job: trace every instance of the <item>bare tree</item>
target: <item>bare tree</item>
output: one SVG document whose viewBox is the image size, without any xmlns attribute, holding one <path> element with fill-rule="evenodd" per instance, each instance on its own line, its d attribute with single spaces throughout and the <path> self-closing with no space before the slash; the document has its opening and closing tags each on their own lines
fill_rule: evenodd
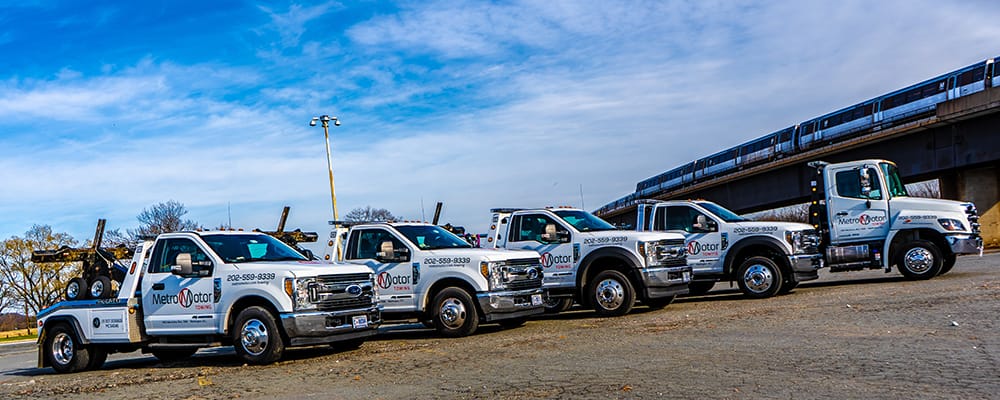
<svg viewBox="0 0 1000 400">
<path fill-rule="evenodd" d="M 75 246 L 76 240 L 66 233 L 54 233 L 49 225 L 35 225 L 21 237 L 14 236 L 4 241 L 0 253 L 0 278 L 3 286 L 11 291 L 17 303 L 23 306 L 30 313 L 35 313 L 55 303 L 59 298 L 68 278 L 77 274 L 79 265 L 72 263 L 35 263 L 31 261 L 32 250 L 60 248 L 64 246 Z"/>
<path fill-rule="evenodd" d="M 790 206 L 754 213 L 750 215 L 750 218 L 755 220 L 762 221 L 800 222 L 804 223 L 808 223 L 808 217 L 809 203 L 801 204 Z"/>
<path fill-rule="evenodd" d="M 930 180 L 906 185 L 906 188 L 909 195 L 913 197 L 932 198 L 940 198 L 940 188 L 937 180 Z"/>
<path fill-rule="evenodd" d="M 135 230 L 129 230 L 129 235 L 135 240 L 147 236 L 154 236 L 163 233 L 196 229 L 200 226 L 195 222 L 191 220 L 184 220 L 183 217 L 188 212 L 183 204 L 172 200 L 163 203 L 159 203 L 147 209 L 144 209 L 137 217 L 141 225 Z"/>
<path fill-rule="evenodd" d="M 372 208 L 370 205 L 368 206 L 356 208 L 352 210 L 345 215 L 345 220 L 354 222 L 377 221 L 391 221 L 399 219 L 386 209 L 382 208 Z"/>
</svg>

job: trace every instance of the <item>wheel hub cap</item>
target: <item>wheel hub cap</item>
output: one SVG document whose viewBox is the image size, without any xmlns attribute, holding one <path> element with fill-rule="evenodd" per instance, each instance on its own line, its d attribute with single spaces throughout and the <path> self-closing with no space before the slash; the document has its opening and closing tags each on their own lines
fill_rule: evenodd
<svg viewBox="0 0 1000 400">
<path fill-rule="evenodd" d="M 453 298 L 449 298 L 442 303 L 439 311 L 441 322 L 446 326 L 450 328 L 459 328 L 464 324 L 466 317 L 466 310 L 463 304 L 457 299 Z"/>
<path fill-rule="evenodd" d="M 266 326 L 259 320 L 253 319 L 246 322 L 243 326 L 241 332 L 241 340 L 243 348 L 249 353 L 256 356 L 262 354 L 268 345 L 269 337 Z"/>
<path fill-rule="evenodd" d="M 73 358 L 74 354 L 74 344 L 72 339 L 67 333 L 60 333 L 54 338 L 51 351 L 52 351 L 53 359 L 60 364 L 69 364 Z"/>
<path fill-rule="evenodd" d="M 71 299 L 75 299 L 79 296 L 80 288 L 79 284 L 78 283 L 74 281 L 75 282 L 70 282 L 67 287 L 67 294 Z"/>
<path fill-rule="evenodd" d="M 620 282 L 612 279 L 605 279 L 598 284 L 596 292 L 596 300 L 600 306 L 606 309 L 612 310 L 617 308 L 623 304 L 625 295 L 624 288 Z"/>
<path fill-rule="evenodd" d="M 761 265 L 754 265 L 748 268 L 743 277 L 744 282 L 748 289 L 756 293 L 766 292 L 773 284 L 773 275 L 769 268 Z"/>
<path fill-rule="evenodd" d="M 922 273 L 930 269 L 933 264 L 933 254 L 925 248 L 918 247 L 908 250 L 904 256 L 905 267 L 910 271 L 917 273 Z"/>
<path fill-rule="evenodd" d="M 91 296 L 95 298 L 102 294 L 104 287 L 103 281 L 97 280 L 92 283 L 91 290 Z"/>
</svg>

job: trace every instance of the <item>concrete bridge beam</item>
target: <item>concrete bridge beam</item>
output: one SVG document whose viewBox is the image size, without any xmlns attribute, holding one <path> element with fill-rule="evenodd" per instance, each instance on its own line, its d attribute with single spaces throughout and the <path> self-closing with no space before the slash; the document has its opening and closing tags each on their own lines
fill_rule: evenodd
<svg viewBox="0 0 1000 400">
<path fill-rule="evenodd" d="M 993 248 L 1000 247 L 1000 173 L 1000 164 L 994 164 L 986 167 L 965 170 L 944 176 L 940 178 L 941 197 L 947 199 L 956 199 L 973 202 L 979 211 L 981 228 L 985 246 Z"/>
</svg>

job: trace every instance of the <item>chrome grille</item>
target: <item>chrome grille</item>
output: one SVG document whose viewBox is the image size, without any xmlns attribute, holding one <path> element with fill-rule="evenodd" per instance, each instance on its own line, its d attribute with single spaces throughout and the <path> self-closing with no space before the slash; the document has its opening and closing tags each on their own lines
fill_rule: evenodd
<svg viewBox="0 0 1000 400">
<path fill-rule="evenodd" d="M 374 283 L 369 273 L 358 273 L 354 274 L 334 275 L 319 276 L 315 284 L 310 285 L 309 290 L 311 300 L 317 304 L 318 311 L 332 311 L 371 307 L 374 303 Z M 348 289 L 354 286 L 360 287 L 360 292 L 350 293 Z"/>
<path fill-rule="evenodd" d="M 507 284 L 508 290 L 523 290 L 541 288 L 543 276 L 540 260 L 535 258 L 526 259 L 508 260 L 506 263 L 511 279 Z M 538 272 L 532 278 L 531 270 Z"/>
<path fill-rule="evenodd" d="M 976 207 L 973 203 L 967 203 L 965 211 L 966 212 L 968 221 L 970 224 L 970 229 L 972 233 L 978 235 L 981 231 L 981 227 L 978 222 L 979 218 Z"/>
</svg>

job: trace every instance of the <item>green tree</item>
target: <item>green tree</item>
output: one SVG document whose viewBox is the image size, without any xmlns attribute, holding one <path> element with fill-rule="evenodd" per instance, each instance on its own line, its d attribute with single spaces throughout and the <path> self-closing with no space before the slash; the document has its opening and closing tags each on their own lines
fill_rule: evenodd
<svg viewBox="0 0 1000 400">
<path fill-rule="evenodd" d="M 55 303 L 60 297 L 67 281 L 70 277 L 78 275 L 79 264 L 73 263 L 35 263 L 31 261 L 32 250 L 53 249 L 76 245 L 76 240 L 66 233 L 55 233 L 49 225 L 34 225 L 23 237 L 14 236 L 4 241 L 0 253 L 0 280 L 13 296 L 14 302 L 26 307 L 30 313 L 35 313 Z"/>
</svg>

